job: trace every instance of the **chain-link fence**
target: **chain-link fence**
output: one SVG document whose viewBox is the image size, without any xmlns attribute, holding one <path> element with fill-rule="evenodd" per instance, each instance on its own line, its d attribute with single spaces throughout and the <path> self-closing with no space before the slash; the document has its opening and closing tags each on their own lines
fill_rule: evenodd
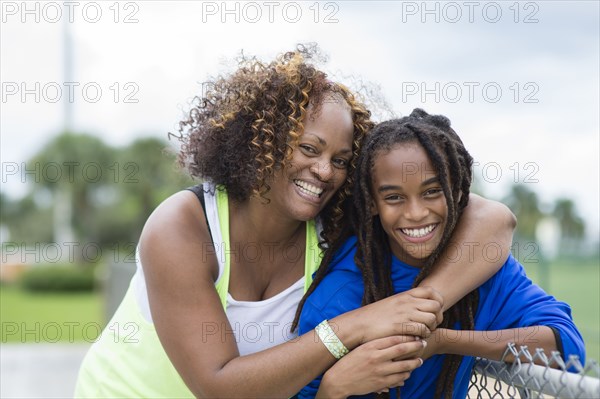
<svg viewBox="0 0 600 399">
<path fill-rule="evenodd" d="M 496 398 L 500 399 L 509 398 L 575 398 L 600 399 L 600 368 L 597 361 L 591 360 L 584 367 L 576 356 L 572 356 L 566 361 L 561 357 L 559 352 L 553 352 L 549 357 L 540 348 L 532 355 L 526 346 L 517 347 L 510 343 L 504 356 L 513 355 L 515 360 L 511 362 L 495 361 L 477 357 L 474 368 L 474 372 L 471 378 L 468 398 L 487 399 Z"/>
</svg>

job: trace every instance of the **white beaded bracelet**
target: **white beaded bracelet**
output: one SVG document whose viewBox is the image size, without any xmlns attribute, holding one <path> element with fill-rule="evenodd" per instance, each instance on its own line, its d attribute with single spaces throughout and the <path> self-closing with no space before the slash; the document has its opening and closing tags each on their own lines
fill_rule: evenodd
<svg viewBox="0 0 600 399">
<path fill-rule="evenodd" d="M 327 320 L 323 320 L 315 329 L 321 341 L 333 356 L 337 359 L 339 359 L 350 352 L 341 341 L 335 333 L 329 324 Z"/>
</svg>

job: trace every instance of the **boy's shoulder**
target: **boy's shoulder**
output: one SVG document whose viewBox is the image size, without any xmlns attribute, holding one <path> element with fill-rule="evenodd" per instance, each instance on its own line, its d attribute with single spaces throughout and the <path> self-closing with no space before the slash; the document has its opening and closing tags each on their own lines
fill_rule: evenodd
<svg viewBox="0 0 600 399">
<path fill-rule="evenodd" d="M 485 283 L 481 287 L 488 285 L 511 279 L 512 279 L 520 275 L 527 277 L 525 271 L 523 267 L 517 259 L 510 253 L 507 259 L 500 269 Z"/>
<path fill-rule="evenodd" d="M 354 259 L 357 241 L 355 236 L 351 236 L 341 247 L 328 267 L 327 273 L 323 279 L 306 301 L 320 310 L 327 307 L 331 301 L 339 299 L 340 295 L 347 297 L 353 297 L 357 295 L 362 299 L 362 292 L 364 288 L 362 274 L 356 265 Z"/>
<path fill-rule="evenodd" d="M 360 273 L 354 261 L 354 259 L 357 249 L 357 240 L 356 236 L 350 236 L 344 243 L 336 253 L 333 258 L 331 262 L 328 266 L 328 274 L 335 272 L 343 271 L 356 272 Z"/>
<path fill-rule="evenodd" d="M 530 286 L 536 286 L 527 275 L 523 266 L 511 253 L 508 258 L 499 270 L 478 288 L 479 298 L 479 309 L 486 306 L 490 306 L 494 308 L 503 304 L 507 306 L 508 303 L 521 300 L 521 295 L 528 291 Z"/>
</svg>

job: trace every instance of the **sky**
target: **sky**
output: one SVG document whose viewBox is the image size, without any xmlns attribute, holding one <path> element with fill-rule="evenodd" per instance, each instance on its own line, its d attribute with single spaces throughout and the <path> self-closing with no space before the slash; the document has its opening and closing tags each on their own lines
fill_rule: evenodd
<svg viewBox="0 0 600 399">
<path fill-rule="evenodd" d="M 317 42 L 327 60 L 322 66 L 332 78 L 356 88 L 366 85 L 376 120 L 406 115 L 415 107 L 446 115 L 475 159 L 474 174 L 487 197 L 502 199 L 511 183 L 524 183 L 538 193 L 545 207 L 561 196 L 575 200 L 581 217 L 586 221 L 588 238 L 599 240 L 599 171 L 600 3 L 596 1 L 487 1 L 428 2 L 416 1 L 259 2 L 141 1 L 71 2 L 1 1 L 0 78 L 2 84 L 0 116 L 2 179 L 1 191 L 16 199 L 26 192 L 23 163 L 65 128 L 65 101 L 71 102 L 73 131 L 97 135 L 113 146 L 126 145 L 140 136 L 168 137 L 166 133 L 175 131 L 193 97 L 201 92 L 201 83 L 213 76 L 231 71 L 240 52 L 268 60 L 300 43 Z M 65 28 L 72 38 L 73 69 L 69 78 L 65 76 Z"/>
</svg>

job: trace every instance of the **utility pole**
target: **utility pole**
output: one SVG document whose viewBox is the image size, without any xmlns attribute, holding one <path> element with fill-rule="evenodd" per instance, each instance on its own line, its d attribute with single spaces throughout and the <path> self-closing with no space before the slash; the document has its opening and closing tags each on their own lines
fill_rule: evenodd
<svg viewBox="0 0 600 399">
<path fill-rule="evenodd" d="M 53 227 L 53 238 L 56 244 L 62 245 L 75 242 L 75 237 L 72 225 L 72 213 L 73 209 L 72 200 L 72 189 L 69 182 L 61 182 L 54 192 Z M 63 37 L 63 74 L 64 82 L 73 82 L 73 44 L 70 30 L 71 28 L 68 18 L 64 18 Z M 63 96 L 64 101 L 63 132 L 73 132 L 73 103 L 70 96 Z"/>
<path fill-rule="evenodd" d="M 63 42 L 64 82 L 73 82 L 73 43 L 70 30 L 70 23 L 67 17 L 64 19 L 63 36 Z M 72 99 L 69 96 L 64 96 L 64 131 L 68 132 L 72 132 L 73 126 L 73 102 L 68 100 Z"/>
</svg>

